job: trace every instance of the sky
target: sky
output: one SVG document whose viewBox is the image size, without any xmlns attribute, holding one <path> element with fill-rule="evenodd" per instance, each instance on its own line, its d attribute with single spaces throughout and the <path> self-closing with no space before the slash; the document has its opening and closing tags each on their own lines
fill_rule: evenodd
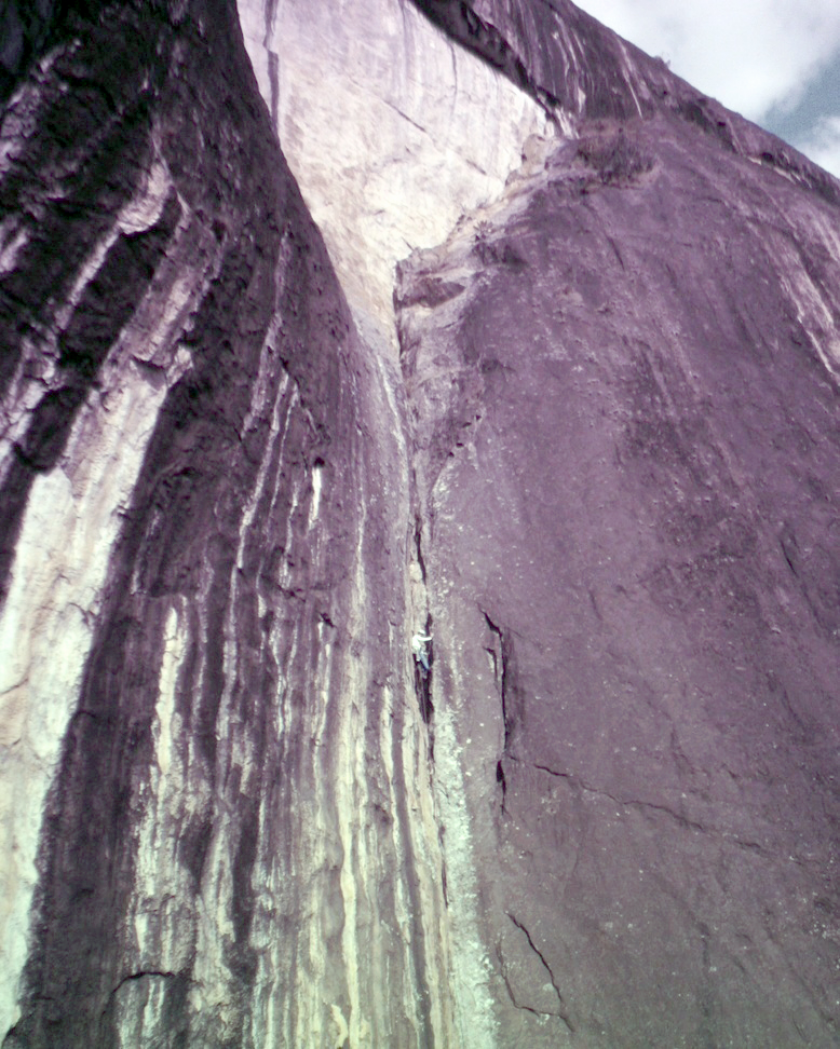
<svg viewBox="0 0 840 1049">
<path fill-rule="evenodd" d="M 690 0 L 575 0 L 579 6 L 648 53 L 668 60 L 672 70 L 708 95 L 786 140 L 840 178 L 840 0 Z"/>
</svg>

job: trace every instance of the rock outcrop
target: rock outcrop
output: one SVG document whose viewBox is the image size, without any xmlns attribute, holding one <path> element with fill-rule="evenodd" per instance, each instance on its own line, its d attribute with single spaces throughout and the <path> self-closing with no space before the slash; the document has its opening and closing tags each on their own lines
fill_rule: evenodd
<svg viewBox="0 0 840 1049">
<path fill-rule="evenodd" d="M 354 0 L 341 5 L 286 0 L 173 0 L 53 4 L 9 5 L 2 51 L 0 165 L 0 1036 L 6 1049 L 283 1047 L 489 1049 L 836 1045 L 840 1020 L 840 799 L 838 793 L 840 185 L 783 143 L 716 104 L 563 0 Z"/>
</svg>

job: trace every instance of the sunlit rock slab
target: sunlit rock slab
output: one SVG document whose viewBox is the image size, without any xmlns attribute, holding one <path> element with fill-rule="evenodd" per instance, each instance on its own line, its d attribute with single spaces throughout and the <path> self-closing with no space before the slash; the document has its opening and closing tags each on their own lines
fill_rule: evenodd
<svg viewBox="0 0 840 1049">
<path fill-rule="evenodd" d="M 281 143 L 314 218 L 322 230 L 343 287 L 362 324 L 370 324 L 384 339 L 393 340 L 392 295 L 395 263 L 416 248 L 429 248 L 445 239 L 462 216 L 501 194 L 508 176 L 522 166 L 524 146 L 531 136 L 553 136 L 559 125 L 547 117 L 545 108 L 476 56 L 459 47 L 405 0 L 318 2 L 307 0 L 239 0 L 238 9 L 249 54 Z"/>
</svg>

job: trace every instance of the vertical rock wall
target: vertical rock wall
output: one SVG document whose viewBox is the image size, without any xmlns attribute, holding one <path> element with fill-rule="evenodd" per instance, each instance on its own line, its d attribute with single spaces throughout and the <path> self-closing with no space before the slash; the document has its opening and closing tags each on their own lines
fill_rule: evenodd
<svg viewBox="0 0 840 1049">
<path fill-rule="evenodd" d="M 732 152 L 725 153 L 677 116 L 640 122 L 589 121 L 544 166 L 432 252 L 419 252 L 401 266 L 396 296 L 435 642 L 435 718 L 445 711 L 448 735 L 461 747 L 482 917 L 503 1044 L 612 1046 L 833 1045 L 837 1040 L 838 890 L 837 628 L 838 322 L 840 315 L 840 224 L 837 205 Z"/>
<path fill-rule="evenodd" d="M 8 1049 L 67 1047 L 462 1047 L 833 1046 L 838 1028 L 837 579 L 837 378 L 840 320 L 838 184 L 788 147 L 717 105 L 562 0 L 333 2 L 185 0 L 53 4 L 6 5 L 0 68 L 0 669 L 0 1032 Z M 428 675 L 410 656 L 414 633 L 431 634 Z"/>
</svg>

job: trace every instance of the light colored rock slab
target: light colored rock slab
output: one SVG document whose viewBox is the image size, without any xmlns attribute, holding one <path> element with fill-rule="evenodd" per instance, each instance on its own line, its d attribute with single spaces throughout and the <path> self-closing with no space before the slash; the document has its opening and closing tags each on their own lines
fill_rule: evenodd
<svg viewBox="0 0 840 1049">
<path fill-rule="evenodd" d="M 345 0 L 341 2 L 302 0 L 239 0 L 241 25 L 260 88 L 274 119 L 282 148 L 314 218 L 323 233 L 346 294 L 363 329 L 369 321 L 394 344 L 392 299 L 395 263 L 415 250 L 441 244 L 461 217 L 502 194 L 508 176 L 520 168 L 528 137 L 552 135 L 553 130 L 540 106 L 493 69 L 448 40 L 409 4 L 396 0 Z"/>
</svg>

